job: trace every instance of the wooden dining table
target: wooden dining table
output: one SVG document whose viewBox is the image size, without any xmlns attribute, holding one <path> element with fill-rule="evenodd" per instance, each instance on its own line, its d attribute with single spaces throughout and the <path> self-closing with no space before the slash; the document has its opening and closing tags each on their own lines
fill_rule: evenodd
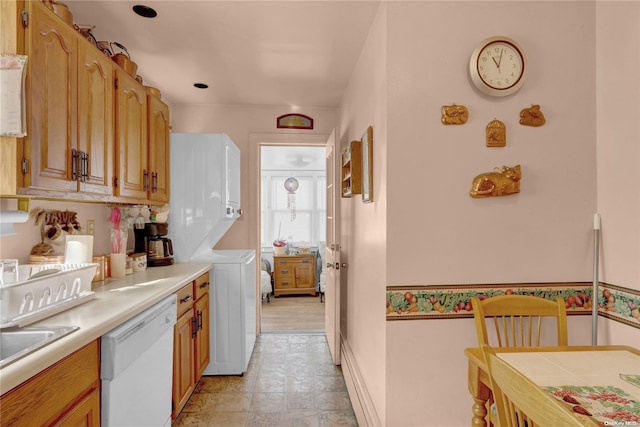
<svg viewBox="0 0 640 427">
<path fill-rule="evenodd" d="M 595 346 L 514 347 L 494 349 L 498 356 L 556 398 L 558 405 L 564 406 L 586 425 L 603 426 L 640 426 L 640 349 L 628 346 L 612 345 Z M 491 397 L 491 386 L 487 367 L 480 348 L 469 348 L 464 351 L 468 359 L 468 387 L 473 400 L 471 426 L 486 426 L 487 402 Z"/>
</svg>

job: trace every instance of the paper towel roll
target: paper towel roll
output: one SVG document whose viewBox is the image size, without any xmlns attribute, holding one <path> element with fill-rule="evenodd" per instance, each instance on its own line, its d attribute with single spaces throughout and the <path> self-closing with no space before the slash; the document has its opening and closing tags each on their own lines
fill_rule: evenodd
<svg viewBox="0 0 640 427">
<path fill-rule="evenodd" d="M 29 216 L 27 212 L 22 211 L 18 210 L 0 210 L 0 237 L 4 236 L 8 236 L 17 234 L 13 226 L 14 223 L 23 223 L 27 221 Z"/>
<path fill-rule="evenodd" d="M 29 216 L 28 213 L 20 210 L 0 210 L 0 223 L 23 223 L 27 221 Z"/>
</svg>

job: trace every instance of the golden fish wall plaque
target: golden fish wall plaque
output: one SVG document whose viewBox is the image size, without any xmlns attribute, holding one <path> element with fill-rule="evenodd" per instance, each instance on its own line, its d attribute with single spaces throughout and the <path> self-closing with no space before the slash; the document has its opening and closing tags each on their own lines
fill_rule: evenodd
<svg viewBox="0 0 640 427">
<path fill-rule="evenodd" d="M 445 125 L 457 125 L 464 124 L 467 122 L 469 114 L 468 110 L 465 106 L 453 104 L 454 105 L 442 106 L 441 113 L 442 111 L 441 122 Z"/>
</svg>

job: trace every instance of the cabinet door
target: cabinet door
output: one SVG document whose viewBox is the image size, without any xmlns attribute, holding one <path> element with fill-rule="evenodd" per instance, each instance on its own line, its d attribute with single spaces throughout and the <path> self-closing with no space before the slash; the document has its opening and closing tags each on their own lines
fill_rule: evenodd
<svg viewBox="0 0 640 427">
<path fill-rule="evenodd" d="M 198 331 L 195 342 L 195 367 L 196 375 L 194 380 L 196 384 L 201 377 L 210 360 L 210 343 L 209 336 L 210 332 L 209 323 L 209 312 L 210 308 L 209 299 L 209 293 L 205 293 L 201 298 L 197 300 L 194 306 L 198 327 Z"/>
<path fill-rule="evenodd" d="M 181 316 L 174 327 L 174 349 L 173 372 L 173 406 L 172 419 L 175 419 L 185 405 L 194 389 L 195 384 L 194 380 L 195 376 L 194 361 L 194 347 L 192 335 L 192 326 L 193 312 L 190 310 Z"/>
<path fill-rule="evenodd" d="M 151 187 L 149 193 L 149 201 L 165 203 L 169 201 L 169 128 L 170 124 L 169 117 L 169 110 L 168 106 L 155 96 L 149 95 L 148 99 L 149 117 L 149 161 L 150 179 Z"/>
<path fill-rule="evenodd" d="M 54 426 L 67 427 L 99 427 L 101 423 L 100 412 L 100 392 L 98 387 L 96 389 L 76 404 L 64 417 L 54 424 Z"/>
<path fill-rule="evenodd" d="M 72 150 L 76 145 L 77 71 L 77 42 L 75 30 L 62 21 L 40 3 L 41 2 L 25 2 L 29 12 L 29 21 L 25 36 L 26 52 L 29 57 L 27 72 L 27 97 L 30 102 L 28 113 L 28 135 L 25 141 L 25 157 L 30 163 L 29 168 L 31 173 L 25 176 L 24 187 L 59 190 L 77 190 L 77 182 L 71 180 Z"/>
<path fill-rule="evenodd" d="M 0 397 L 0 418 L 2 425 L 21 426 L 29 427 L 34 426 L 53 425 L 57 423 L 65 424 L 67 419 L 87 419 L 95 417 L 95 414 L 89 415 L 91 411 L 95 412 L 96 404 L 99 412 L 99 402 L 86 402 L 85 397 L 94 392 L 99 395 L 100 380 L 99 376 L 100 362 L 99 340 L 96 340 L 54 364 Z M 87 416 L 74 417 L 85 411 Z"/>
<path fill-rule="evenodd" d="M 313 267 L 311 264 L 302 262 L 294 268 L 295 272 L 296 286 L 298 288 L 314 288 L 314 274 Z"/>
<path fill-rule="evenodd" d="M 147 165 L 148 161 L 147 144 L 147 97 L 145 88 L 119 68 L 116 67 L 116 142 L 115 146 L 116 154 L 116 176 L 117 182 L 114 193 L 115 196 L 147 201 L 147 193 L 150 177 Z"/>
<path fill-rule="evenodd" d="M 113 104 L 112 61 L 100 51 L 88 43 L 79 41 L 78 49 L 78 151 L 86 153 L 86 157 L 80 161 L 79 172 L 83 173 L 84 177 L 80 179 L 80 191 L 108 195 L 112 194 L 113 158 Z"/>
</svg>

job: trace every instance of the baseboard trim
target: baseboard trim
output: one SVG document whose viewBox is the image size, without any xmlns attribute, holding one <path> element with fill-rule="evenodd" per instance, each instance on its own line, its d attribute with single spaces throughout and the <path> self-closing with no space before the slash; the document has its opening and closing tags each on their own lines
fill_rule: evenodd
<svg viewBox="0 0 640 427">
<path fill-rule="evenodd" d="M 341 333 L 341 365 L 350 400 L 359 426 L 364 427 L 381 427 L 382 425 L 376 411 L 361 374 L 359 370 L 354 356 L 348 343 Z"/>
</svg>

